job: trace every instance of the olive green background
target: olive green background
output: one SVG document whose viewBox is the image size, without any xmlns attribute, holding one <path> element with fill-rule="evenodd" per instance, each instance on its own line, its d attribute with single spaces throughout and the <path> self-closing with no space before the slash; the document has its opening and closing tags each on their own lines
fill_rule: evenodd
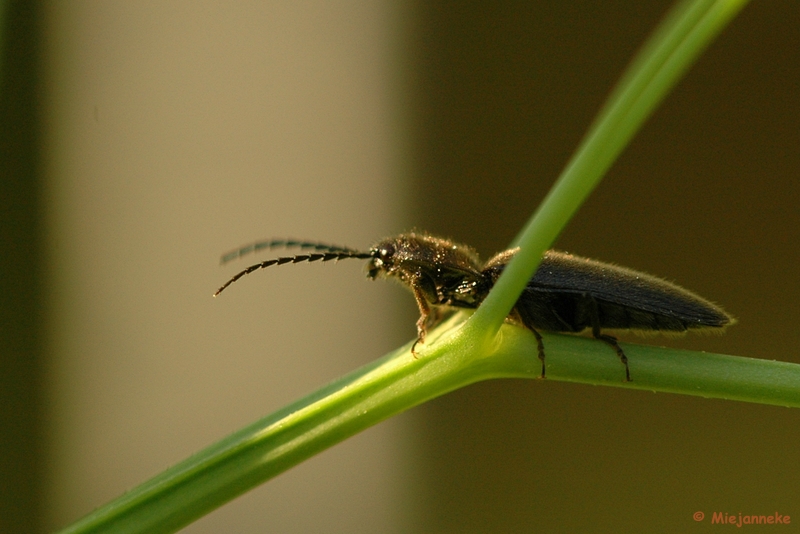
<svg viewBox="0 0 800 534">
<path fill-rule="evenodd" d="M 642 532 L 706 531 L 713 512 L 787 515 L 800 524 L 800 468 L 797 463 L 800 421 L 797 410 L 662 394 L 537 381 L 502 380 L 473 385 L 411 411 L 412 460 L 403 491 L 408 527 L 416 532 L 522 532 L 537 531 Z M 723 337 L 650 338 L 643 342 L 797 362 L 800 265 L 798 211 L 800 192 L 800 3 L 787 1 L 753 2 L 723 32 L 640 132 L 556 243 L 557 248 L 660 275 L 721 304 L 740 321 Z M 405 204 L 404 224 L 473 245 L 485 258 L 506 246 L 551 186 L 628 61 L 664 13 L 670 2 L 417 2 L 410 10 L 402 79 L 407 83 L 408 189 L 398 203 Z M 42 356 L 40 313 L 46 308 L 40 285 L 40 179 L 37 102 L 37 18 L 34 4 L 13 1 L 6 16 L 2 60 L 2 220 L 2 350 L 0 356 L 0 532 L 37 532 L 43 501 L 41 380 Z M 415 311 L 408 297 L 397 336 L 408 337 Z M 707 516 L 702 523 L 691 519 L 700 510 Z"/>
</svg>

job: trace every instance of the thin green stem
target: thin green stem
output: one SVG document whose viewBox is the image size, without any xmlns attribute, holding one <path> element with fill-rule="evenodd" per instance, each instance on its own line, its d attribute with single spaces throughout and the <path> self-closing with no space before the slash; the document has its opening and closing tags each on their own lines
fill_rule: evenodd
<svg viewBox="0 0 800 534">
<path fill-rule="evenodd" d="M 499 328 L 538 266 L 544 252 L 550 247 L 567 223 L 597 185 L 602 177 L 642 124 L 710 42 L 745 4 L 747 0 L 686 0 L 676 6 L 656 30 L 631 64 L 556 183 L 513 244 L 521 249 L 506 268 L 490 294 L 473 318 L 471 328 L 489 338 Z"/>
</svg>

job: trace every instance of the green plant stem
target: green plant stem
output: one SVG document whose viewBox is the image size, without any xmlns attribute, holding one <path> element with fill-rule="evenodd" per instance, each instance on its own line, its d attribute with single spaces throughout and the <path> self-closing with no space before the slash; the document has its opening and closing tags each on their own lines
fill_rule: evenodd
<svg viewBox="0 0 800 534">
<path fill-rule="evenodd" d="M 173 532 L 229 500 L 323 450 L 387 418 L 437 396 L 475 382 L 493 378 L 539 378 L 539 360 L 529 355 L 536 353 L 536 340 L 529 331 L 509 325 L 503 326 L 495 350 L 475 358 L 459 334 L 464 317 L 456 317 L 430 334 L 433 344 L 424 357 L 415 358 L 409 353 L 410 345 L 396 351 L 284 409 L 244 429 L 179 464 L 66 529 L 63 533 L 112 532 L 118 533 Z M 622 344 L 629 357 L 634 382 L 623 382 L 624 371 L 614 351 L 594 339 L 566 335 L 544 334 L 547 347 L 547 379 L 730 399 L 784 406 L 800 406 L 800 365 L 771 361 L 629 344 Z"/>
</svg>

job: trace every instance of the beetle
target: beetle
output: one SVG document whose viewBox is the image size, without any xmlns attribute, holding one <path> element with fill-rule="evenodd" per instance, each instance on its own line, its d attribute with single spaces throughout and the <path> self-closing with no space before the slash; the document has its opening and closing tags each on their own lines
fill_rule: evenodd
<svg viewBox="0 0 800 534">
<path fill-rule="evenodd" d="M 639 332 L 683 333 L 689 331 L 722 331 L 736 320 L 717 305 L 668 281 L 634 270 L 549 249 L 515 304 L 507 319 L 530 330 L 537 339 L 539 358 L 542 364 L 541 378 L 546 376 L 544 343 L 538 330 L 566 333 L 577 333 L 590 329 L 592 336 L 612 347 L 625 367 L 625 381 L 631 381 L 628 359 L 614 336 L 607 334 L 602 330 L 625 330 Z M 443 310 L 458 308 L 477 308 L 488 294 L 518 249 L 511 249 L 497 254 L 484 264 L 472 248 L 423 233 L 409 232 L 382 240 L 365 251 L 307 241 L 287 240 L 262 241 L 236 250 L 223 256 L 223 263 L 260 249 L 279 247 L 313 249 L 309 253 L 272 259 L 253 265 L 235 275 L 215 292 L 215 297 L 244 275 L 269 266 L 291 263 L 338 260 L 351 258 L 368 259 L 367 277 L 374 280 L 381 277 L 397 279 L 413 292 L 420 314 L 417 324 L 417 339 L 412 347 L 412 354 L 418 344 L 424 343 L 427 331 L 441 320 Z"/>
</svg>

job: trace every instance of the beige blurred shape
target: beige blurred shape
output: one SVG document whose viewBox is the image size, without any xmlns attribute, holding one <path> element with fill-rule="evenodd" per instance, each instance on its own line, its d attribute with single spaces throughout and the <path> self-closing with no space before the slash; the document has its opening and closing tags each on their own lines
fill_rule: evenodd
<svg viewBox="0 0 800 534">
<path fill-rule="evenodd" d="M 399 182 L 403 175 L 401 101 L 396 69 L 404 15 L 388 2 L 61 2 L 46 5 L 45 147 L 50 283 L 49 340 L 48 529 L 60 528 L 198 450 L 391 349 L 392 289 L 365 281 L 362 262 L 284 267 L 245 278 L 215 300 L 210 294 L 246 261 L 219 268 L 219 254 L 250 240 L 268 237 L 303 237 L 361 248 L 395 230 L 402 206 Z M 190 526 L 186 532 L 388 532 L 404 530 L 399 502 L 406 461 L 402 418 L 384 423 L 295 468 Z"/>
</svg>

